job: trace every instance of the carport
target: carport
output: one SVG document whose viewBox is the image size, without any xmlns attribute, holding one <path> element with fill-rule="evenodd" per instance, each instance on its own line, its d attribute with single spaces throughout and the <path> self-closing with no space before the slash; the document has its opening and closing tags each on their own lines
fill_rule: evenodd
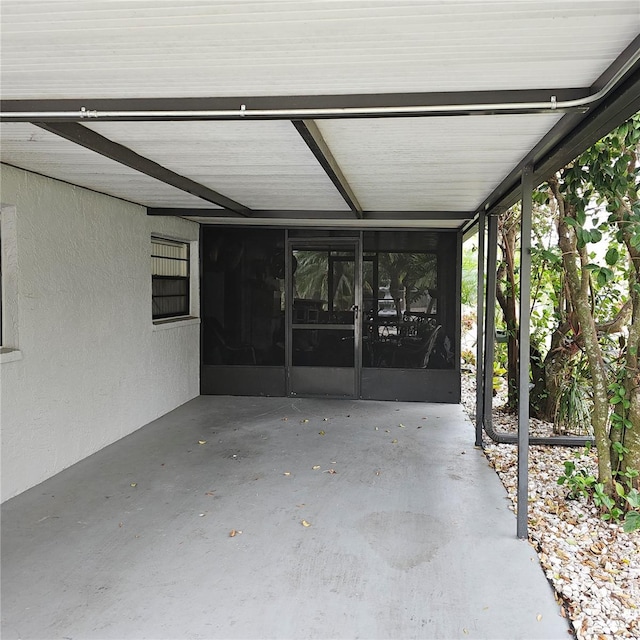
<svg viewBox="0 0 640 640">
<path fill-rule="evenodd" d="M 479 444 L 492 366 L 483 366 L 494 337 L 483 330 L 485 265 L 495 259 L 495 216 L 521 199 L 523 216 L 521 363 L 528 362 L 528 243 L 532 188 L 640 108 L 640 8 L 636 0 L 445 2 L 427 1 L 183 2 L 2 2 L 1 126 L 2 194 L 2 313 L 1 368 L 3 501 L 10 499 L 116 442 L 121 453 L 159 418 L 202 394 L 191 406 L 241 410 L 260 394 L 280 408 L 303 396 L 313 402 L 399 400 L 400 412 L 438 411 L 424 402 L 451 403 L 442 412 L 454 411 L 460 395 L 460 281 L 462 240 L 479 233 L 478 421 L 467 445 Z M 519 504 L 527 504 L 527 368 L 522 365 L 519 446 Z M 315 289 L 301 275 L 304 262 L 322 264 L 324 284 Z M 518 535 L 526 538 L 526 509 L 518 513 Z M 37 488 L 5 507 L 36 500 Z M 357 404 L 362 417 L 380 404 Z M 13 521 L 29 529 L 26 512 Z M 454 419 L 446 432 L 456 444 Z M 422 498 L 421 485 L 406 489 Z M 410 278 L 407 264 L 421 266 Z"/>
</svg>

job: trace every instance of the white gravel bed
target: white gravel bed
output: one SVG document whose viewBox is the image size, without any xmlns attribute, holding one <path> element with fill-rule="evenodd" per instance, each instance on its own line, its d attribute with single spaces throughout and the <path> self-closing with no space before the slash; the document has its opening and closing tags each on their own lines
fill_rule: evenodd
<svg viewBox="0 0 640 640">
<path fill-rule="evenodd" d="M 640 532 L 625 533 L 621 525 L 605 522 L 599 516 L 596 508 L 580 500 L 566 500 L 567 489 L 557 484 L 557 478 L 564 472 L 564 461 L 582 455 L 577 463 L 597 476 L 597 460 L 595 450 L 585 456 L 581 450 L 548 446 L 531 446 L 529 458 L 529 540 L 536 549 L 543 569 L 554 589 L 563 615 L 571 620 L 577 638 L 587 640 L 627 638 L 640 638 Z M 485 436 L 485 454 L 506 488 L 514 511 L 517 500 L 517 453 L 515 445 L 495 444 Z M 463 374 L 463 405 L 473 421 L 475 417 L 475 375 Z M 494 408 L 493 417 L 495 430 L 514 432 L 517 428 L 517 417 Z M 536 419 L 536 433 L 550 434 L 550 425 Z"/>
</svg>

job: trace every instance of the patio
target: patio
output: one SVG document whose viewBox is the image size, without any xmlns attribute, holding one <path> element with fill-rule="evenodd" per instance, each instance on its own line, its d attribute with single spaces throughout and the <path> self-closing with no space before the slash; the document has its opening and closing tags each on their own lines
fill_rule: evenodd
<svg viewBox="0 0 640 640">
<path fill-rule="evenodd" d="M 482 454 L 473 447 L 474 431 L 459 405 L 335 400 L 201 396 L 2 505 L 2 638 L 390 638 L 565 638 L 568 630 L 531 546 L 513 536 L 514 522 L 502 485 Z"/>
</svg>

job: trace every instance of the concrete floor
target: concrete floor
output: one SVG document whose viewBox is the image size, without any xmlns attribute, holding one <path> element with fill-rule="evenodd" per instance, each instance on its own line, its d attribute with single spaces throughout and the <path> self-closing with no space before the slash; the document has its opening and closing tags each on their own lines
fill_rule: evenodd
<svg viewBox="0 0 640 640">
<path fill-rule="evenodd" d="M 541 639 L 568 638 L 567 628 L 531 546 L 515 538 L 516 524 L 500 482 L 473 443 L 473 431 L 460 406 L 307 399 L 200 397 L 3 505 L 2 510 L 2 639 L 164 638 L 434 638 Z"/>
</svg>

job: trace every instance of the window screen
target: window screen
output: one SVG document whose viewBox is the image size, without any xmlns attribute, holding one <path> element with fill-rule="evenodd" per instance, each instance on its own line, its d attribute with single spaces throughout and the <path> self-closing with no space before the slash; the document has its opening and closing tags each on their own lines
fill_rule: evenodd
<svg viewBox="0 0 640 640">
<path fill-rule="evenodd" d="M 189 299 L 189 247 L 187 243 L 153 237 L 152 242 L 151 260 L 152 278 L 152 301 L 153 319 L 158 319 L 189 315 L 190 304 Z"/>
</svg>

